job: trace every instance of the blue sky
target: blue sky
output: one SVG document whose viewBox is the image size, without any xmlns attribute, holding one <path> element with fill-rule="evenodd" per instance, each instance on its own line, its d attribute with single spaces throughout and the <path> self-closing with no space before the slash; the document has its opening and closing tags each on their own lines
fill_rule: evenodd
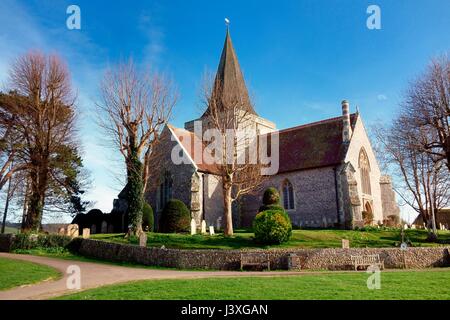
<svg viewBox="0 0 450 320">
<path fill-rule="evenodd" d="M 113 199 L 121 187 L 120 156 L 106 147 L 94 120 L 99 81 L 108 66 L 131 57 L 140 65 L 149 66 L 171 76 L 179 88 L 180 99 L 176 107 L 172 123 L 178 127 L 200 114 L 198 93 L 204 70 L 216 71 L 225 35 L 224 17 L 231 19 L 231 34 L 248 87 L 254 99 L 256 110 L 260 115 L 273 121 L 282 128 L 340 115 L 340 100 L 349 99 L 354 111 L 357 104 L 368 127 L 379 121 L 388 121 L 395 113 L 407 84 L 424 69 L 431 57 L 450 51 L 450 0 L 370 1 L 342 0 L 250 1 L 128 1 L 32 0 L 26 1 L 0 0 L 0 85 L 6 86 L 8 66 L 14 57 L 31 49 L 58 53 L 68 62 L 78 94 L 80 110 L 80 135 L 84 148 L 86 166 L 92 172 L 93 184 L 89 197 L 97 202 L 96 206 L 105 211 L 111 210 Z M 67 30 L 66 25 L 66 8 L 74 3 L 81 8 L 81 30 Z M 381 30 L 370 30 L 366 27 L 367 7 L 376 3 L 381 9 Z"/>
</svg>

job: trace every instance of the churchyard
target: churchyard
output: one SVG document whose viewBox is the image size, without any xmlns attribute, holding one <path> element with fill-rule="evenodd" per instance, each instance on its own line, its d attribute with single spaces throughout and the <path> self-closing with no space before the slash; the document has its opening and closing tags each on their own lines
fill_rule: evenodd
<svg viewBox="0 0 450 320">
<path fill-rule="evenodd" d="M 267 245 L 256 242 L 254 238 L 254 234 L 250 229 L 246 230 L 236 230 L 234 236 L 230 237 L 226 237 L 220 232 L 212 236 L 199 234 L 194 235 L 177 233 L 173 234 L 155 233 L 147 233 L 147 247 L 159 247 L 163 246 L 167 248 L 184 249 L 253 249 L 258 248 L 262 249 L 297 248 L 340 248 L 342 245 L 342 239 L 348 239 L 351 247 L 356 248 L 380 248 L 399 247 L 402 241 L 400 228 L 365 228 L 361 230 L 344 230 L 300 229 L 292 231 L 292 236 L 286 243 Z M 439 242 L 430 242 L 426 241 L 428 232 L 422 229 L 410 229 L 405 231 L 405 238 L 409 240 L 414 247 L 434 247 L 447 244 L 450 245 L 450 231 L 439 231 Z M 91 236 L 92 239 L 121 243 L 129 243 L 138 244 L 138 238 L 128 240 L 124 238 L 125 234 L 96 234 Z"/>
</svg>

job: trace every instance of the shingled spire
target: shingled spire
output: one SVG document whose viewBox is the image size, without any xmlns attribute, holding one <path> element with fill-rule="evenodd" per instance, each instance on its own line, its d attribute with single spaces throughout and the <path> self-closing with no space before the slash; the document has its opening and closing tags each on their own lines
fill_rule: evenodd
<svg viewBox="0 0 450 320">
<path fill-rule="evenodd" d="M 252 114 L 256 114 L 251 103 L 245 83 L 231 39 L 229 28 L 227 27 L 226 37 L 219 64 L 215 79 L 214 88 L 215 92 L 218 92 L 222 99 L 225 108 L 227 104 L 225 101 L 239 101 L 243 109 Z M 207 116 L 208 110 L 205 113 Z"/>
</svg>

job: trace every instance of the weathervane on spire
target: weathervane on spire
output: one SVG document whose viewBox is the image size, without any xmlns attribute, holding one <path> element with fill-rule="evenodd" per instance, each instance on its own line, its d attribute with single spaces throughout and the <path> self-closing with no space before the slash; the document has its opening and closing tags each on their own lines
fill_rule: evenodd
<svg viewBox="0 0 450 320">
<path fill-rule="evenodd" d="M 231 21 L 227 18 L 225 18 L 225 23 L 227 27 L 228 28 L 229 28 L 230 22 Z"/>
</svg>

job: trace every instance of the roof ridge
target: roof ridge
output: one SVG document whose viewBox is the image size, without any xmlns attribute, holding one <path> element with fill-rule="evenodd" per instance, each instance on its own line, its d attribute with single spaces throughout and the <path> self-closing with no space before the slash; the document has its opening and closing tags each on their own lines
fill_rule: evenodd
<svg viewBox="0 0 450 320">
<path fill-rule="evenodd" d="M 342 119 L 342 116 L 338 116 L 336 117 L 330 118 L 313 122 L 300 125 L 292 127 L 279 130 L 280 133 L 285 132 L 291 131 L 313 126 L 322 124 L 339 120 L 340 119 Z M 352 116 L 357 115 L 357 113 L 353 113 L 349 115 Z"/>
</svg>

